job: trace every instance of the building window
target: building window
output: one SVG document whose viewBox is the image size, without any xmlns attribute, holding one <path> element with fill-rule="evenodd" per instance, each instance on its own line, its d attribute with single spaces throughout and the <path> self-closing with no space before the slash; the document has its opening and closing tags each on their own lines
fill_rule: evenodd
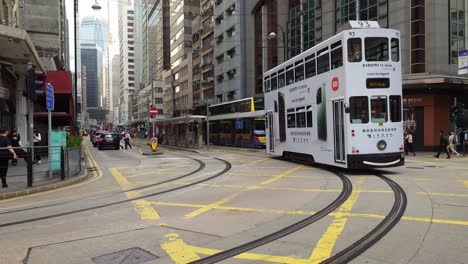
<svg viewBox="0 0 468 264">
<path fill-rule="evenodd" d="M 458 51 L 465 49 L 465 0 L 450 0 L 450 59 L 450 63 L 454 64 L 458 64 Z"/>
<path fill-rule="evenodd" d="M 375 0 L 335 0 L 336 8 L 335 14 L 336 24 L 337 29 L 341 25 L 345 24 L 350 20 L 371 20 L 376 21 L 379 17 L 379 1 Z M 380 1 L 382 6 L 388 1 Z M 385 15 L 384 13 L 380 15 Z"/>
<path fill-rule="evenodd" d="M 289 19 L 288 27 L 287 31 L 288 37 L 287 36 L 288 41 L 287 45 L 288 49 L 288 58 L 295 56 L 308 49 L 315 45 L 315 10 L 314 1 L 304 1 L 304 3 L 298 5 L 290 10 L 288 15 Z"/>
<path fill-rule="evenodd" d="M 410 56 L 410 69 L 411 73 L 421 73 L 425 72 L 425 8 L 425 0 L 419 0 L 415 1 L 411 1 L 411 23 Z"/>
</svg>

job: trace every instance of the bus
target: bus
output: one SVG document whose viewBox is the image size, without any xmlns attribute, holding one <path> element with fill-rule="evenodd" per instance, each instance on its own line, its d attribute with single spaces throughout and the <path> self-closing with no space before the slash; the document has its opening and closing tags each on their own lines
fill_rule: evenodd
<svg viewBox="0 0 468 264">
<path fill-rule="evenodd" d="M 264 87 L 265 99 L 267 152 L 273 155 L 346 168 L 380 168 L 404 165 L 404 153 L 402 111 L 402 78 L 400 56 L 400 32 L 392 29 L 381 29 L 376 21 L 350 21 L 350 28 L 339 33 L 264 73 Z"/>
<path fill-rule="evenodd" d="M 210 144 L 219 145 L 245 147 L 252 147 L 265 148 L 265 124 L 264 99 L 260 97 L 251 97 L 213 105 L 209 107 L 210 114 L 209 118 L 210 138 Z"/>
</svg>

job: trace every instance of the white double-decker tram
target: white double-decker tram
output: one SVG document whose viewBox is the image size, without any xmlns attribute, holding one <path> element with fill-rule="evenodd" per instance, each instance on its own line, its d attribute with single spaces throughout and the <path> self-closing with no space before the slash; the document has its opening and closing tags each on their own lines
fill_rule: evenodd
<svg viewBox="0 0 468 264">
<path fill-rule="evenodd" d="M 400 33 L 396 30 L 379 28 L 377 22 L 368 21 L 350 21 L 351 29 L 342 32 L 300 54 L 280 65 L 264 73 L 264 84 L 266 121 L 267 151 L 274 155 L 348 168 L 378 168 L 404 165 L 404 154 L 402 111 L 402 80 L 400 56 Z"/>
</svg>

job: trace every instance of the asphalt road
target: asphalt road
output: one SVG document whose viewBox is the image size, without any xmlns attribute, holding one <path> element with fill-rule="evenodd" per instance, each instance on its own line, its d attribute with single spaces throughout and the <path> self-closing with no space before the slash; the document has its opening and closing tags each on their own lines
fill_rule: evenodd
<svg viewBox="0 0 468 264">
<path fill-rule="evenodd" d="M 468 257 L 468 158 L 434 159 L 430 154 L 407 158 L 407 166 L 385 170 L 352 172 L 308 165 L 269 157 L 264 152 L 222 148 L 196 153 L 161 148 L 162 155 L 143 156 L 140 149 L 98 151 L 86 142 L 94 177 L 88 181 L 77 185 L 32 196 L 0 201 L 0 263 L 187 263 L 198 260 L 202 263 L 210 263 L 208 257 L 241 245 L 234 258 L 223 258 L 219 263 L 321 263 L 354 244 L 362 247 L 360 251 L 353 249 L 349 263 L 467 263 Z M 401 196 L 406 199 L 398 205 L 395 192 L 382 176 L 386 176 L 403 189 Z M 292 230 L 290 226 L 307 218 L 313 219 L 298 230 Z M 366 245 L 364 239 L 372 230 L 383 231 L 375 233 L 373 242 Z M 256 240 L 261 244 L 245 248 L 246 243 Z M 280 230 L 276 237 L 268 241 L 262 239 Z M 384 225 L 387 216 L 393 216 L 393 224 Z M 349 180 L 353 187 L 348 188 L 344 183 Z M 320 211 L 331 209 L 320 217 Z"/>
</svg>

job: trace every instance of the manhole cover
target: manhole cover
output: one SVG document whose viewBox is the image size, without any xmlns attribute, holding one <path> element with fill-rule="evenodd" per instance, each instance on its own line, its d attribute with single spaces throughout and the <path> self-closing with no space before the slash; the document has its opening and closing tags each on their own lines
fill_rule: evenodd
<svg viewBox="0 0 468 264">
<path fill-rule="evenodd" d="M 96 257 L 92 259 L 93 262 L 99 264 L 139 264 L 148 262 L 152 260 L 158 259 L 159 257 L 148 252 L 140 248 L 136 247 L 137 248 L 132 248 L 124 250 L 101 256 Z"/>
</svg>

